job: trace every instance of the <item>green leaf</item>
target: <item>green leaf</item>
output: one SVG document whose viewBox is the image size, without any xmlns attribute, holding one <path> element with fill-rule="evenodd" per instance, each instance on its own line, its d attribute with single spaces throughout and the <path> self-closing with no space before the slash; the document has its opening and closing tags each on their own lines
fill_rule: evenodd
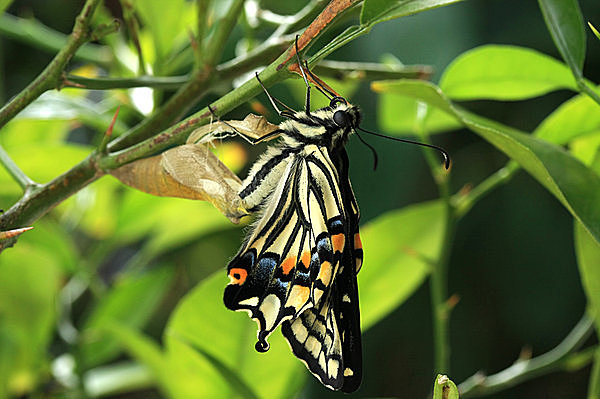
<svg viewBox="0 0 600 399">
<path fill-rule="evenodd" d="M 514 46 L 492 45 L 486 45 L 467 51 L 455 59 L 446 69 L 440 81 L 440 87 L 448 97 L 458 100 L 490 99 L 499 100 L 520 100 L 539 96 L 555 90 L 564 89 L 577 90 L 577 85 L 568 67 L 553 58 L 533 50 Z"/>
<path fill-rule="evenodd" d="M 135 241 L 143 237 L 150 236 L 149 240 L 138 255 L 151 258 L 171 249 L 180 247 L 204 235 L 230 228 L 232 224 L 210 204 L 206 202 L 152 196 L 127 187 L 127 193 L 118 212 L 116 224 L 117 228 L 112 239 L 124 243 Z"/>
<path fill-rule="evenodd" d="M 548 29 L 556 46 L 564 59 L 571 69 L 576 79 L 582 78 L 582 71 L 585 55 L 585 50 L 586 46 L 583 19 L 579 5 L 577 0 L 538 0 L 539 5 Z"/>
<path fill-rule="evenodd" d="M 180 351 L 193 351 L 202 357 L 209 360 L 220 372 L 220 380 L 225 382 L 225 388 L 217 397 L 231 398 L 235 393 L 249 398 L 248 390 L 260 397 L 292 397 L 304 382 L 303 376 L 307 373 L 302 365 L 292 354 L 288 345 L 279 331 L 275 331 L 269 339 L 272 348 L 266 353 L 258 353 L 255 348 L 257 326 L 245 313 L 233 312 L 225 308 L 222 301 L 223 291 L 228 279 L 224 271 L 219 271 L 204 281 L 182 300 L 169 321 L 165 337 L 168 353 L 174 355 Z M 234 379 L 232 373 L 237 375 Z"/>
<path fill-rule="evenodd" d="M 135 0 L 135 6 L 145 24 L 152 34 L 157 60 L 164 60 L 180 40 L 184 38 L 187 30 L 192 31 L 190 15 L 194 15 L 192 3 L 181 0 L 172 0 L 168 1 L 156 0 Z"/>
<path fill-rule="evenodd" d="M 433 399 L 459 399 L 459 393 L 458 389 L 454 383 L 445 375 L 438 374 L 434 384 Z"/>
<path fill-rule="evenodd" d="M 34 245 L 31 237 L 34 233 L 35 229 L 23 236 L 15 247 L 3 252 L 0 261 L 0 394 L 4 393 L 4 397 L 28 396 L 39 382 L 45 376 L 49 361 L 48 351 L 57 317 L 56 301 L 63 276 L 60 261 L 61 256 Z"/>
<path fill-rule="evenodd" d="M 105 323 L 119 323 L 130 328 L 140 329 L 147 323 L 169 288 L 173 278 L 173 269 L 165 266 L 153 270 L 141 275 L 130 275 L 115 282 L 109 293 L 98 301 L 96 306 L 84 324 L 83 330 L 87 332 L 87 338 L 80 346 L 80 353 L 83 363 L 83 367 L 88 368 L 96 366 L 115 358 L 120 353 L 121 348 L 117 341 L 108 336 L 97 333 Z"/>
<path fill-rule="evenodd" d="M 579 222 L 575 222 L 575 246 L 579 270 L 583 287 L 588 301 L 588 305 L 595 322 L 596 330 L 600 332 L 600 245 L 585 229 Z"/>
<path fill-rule="evenodd" d="M 576 138 L 595 134 L 600 132 L 600 106 L 586 95 L 577 95 L 562 104 L 542 121 L 532 134 L 556 144 L 565 144 Z"/>
<path fill-rule="evenodd" d="M 381 93 L 378 97 L 378 109 L 377 116 L 379 125 L 381 129 L 387 132 L 419 135 L 424 132 L 428 134 L 440 133 L 456 129 L 462 127 L 462 124 L 453 117 L 445 113 L 433 108 L 429 108 L 423 103 L 417 100 L 393 93 Z"/>
<path fill-rule="evenodd" d="M 398 93 L 421 100 L 446 112 L 460 120 L 464 125 L 496 147 L 518 163 L 556 197 L 575 218 L 580 221 L 596 240 L 600 242 L 600 177 L 561 148 L 496 122 L 471 113 L 453 105 L 436 85 L 426 82 L 405 80 L 403 81 L 382 81 L 372 84 L 378 91 Z"/>
<path fill-rule="evenodd" d="M 373 25 L 377 23 L 409 15 L 455 3 L 463 0 L 365 0 L 361 13 L 360 22 L 363 25 Z"/>
<path fill-rule="evenodd" d="M 586 165 L 587 165 L 600 176 L 600 162 L 597 161 L 600 159 L 600 132 L 596 133 L 598 134 L 585 136 L 573 140 L 570 144 L 570 150 L 573 155 Z"/>
<path fill-rule="evenodd" d="M 13 0 L 0 0 L 0 13 L 2 13 L 9 7 Z"/>
<path fill-rule="evenodd" d="M 358 276 L 362 326 L 365 331 L 403 303 L 421 284 L 431 270 L 425 259 L 434 263 L 440 254 L 445 226 L 444 206 L 439 200 L 410 206 L 386 213 L 361 228 L 361 236 L 364 247 L 369 249 L 365 255 L 364 265 Z"/>
</svg>

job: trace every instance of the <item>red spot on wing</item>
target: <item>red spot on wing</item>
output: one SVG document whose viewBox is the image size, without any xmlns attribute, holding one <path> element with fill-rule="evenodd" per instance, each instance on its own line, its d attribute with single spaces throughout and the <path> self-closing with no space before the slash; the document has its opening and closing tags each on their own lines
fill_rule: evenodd
<svg viewBox="0 0 600 399">
<path fill-rule="evenodd" d="M 230 283 L 231 284 L 235 284 L 240 285 L 244 284 L 248 274 L 247 270 L 242 268 L 233 268 L 229 271 Z"/>
<path fill-rule="evenodd" d="M 287 257 L 281 264 L 281 269 L 282 267 L 283 274 L 287 275 L 294 268 L 296 264 L 296 258 L 294 257 Z"/>
<path fill-rule="evenodd" d="M 345 237 L 343 233 L 339 233 L 332 236 L 331 235 L 331 240 L 334 253 L 335 252 L 343 252 L 345 241 Z"/>
</svg>

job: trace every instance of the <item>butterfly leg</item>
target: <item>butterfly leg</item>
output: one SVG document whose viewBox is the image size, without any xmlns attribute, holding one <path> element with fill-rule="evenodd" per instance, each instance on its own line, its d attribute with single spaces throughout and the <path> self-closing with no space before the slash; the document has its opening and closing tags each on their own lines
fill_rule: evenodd
<svg viewBox="0 0 600 399">
<path fill-rule="evenodd" d="M 272 105 L 279 115 L 285 117 L 289 118 L 294 119 L 294 110 L 279 100 L 273 97 L 268 91 L 260 79 L 258 73 L 255 73 L 256 78 Z M 279 109 L 276 103 L 278 103 L 286 109 L 282 111 Z"/>
</svg>

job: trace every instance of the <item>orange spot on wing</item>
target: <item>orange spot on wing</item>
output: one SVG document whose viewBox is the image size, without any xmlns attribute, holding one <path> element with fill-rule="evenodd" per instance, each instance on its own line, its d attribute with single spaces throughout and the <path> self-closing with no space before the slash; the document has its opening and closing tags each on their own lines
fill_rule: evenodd
<svg viewBox="0 0 600 399">
<path fill-rule="evenodd" d="M 357 249 L 362 249 L 362 244 L 359 233 L 356 233 L 354 236 L 354 248 Z"/>
<path fill-rule="evenodd" d="M 304 251 L 301 257 L 301 261 L 307 269 L 310 265 L 310 263 L 311 255 L 309 251 Z"/>
<path fill-rule="evenodd" d="M 345 243 L 345 237 L 343 233 L 341 233 L 331 236 L 331 240 L 334 253 L 335 252 L 343 252 L 344 247 Z"/>
<path fill-rule="evenodd" d="M 294 257 L 288 257 L 281 263 L 281 267 L 284 274 L 286 275 L 295 267 L 296 263 L 296 258 Z"/>
<path fill-rule="evenodd" d="M 230 284 L 232 284 L 243 285 L 246 279 L 248 274 L 247 270 L 246 270 L 242 268 L 232 268 L 229 272 Z"/>
<path fill-rule="evenodd" d="M 332 266 L 330 262 L 326 261 L 324 261 L 321 265 L 318 276 L 317 278 L 321 280 L 325 286 L 329 286 L 332 276 Z"/>
</svg>

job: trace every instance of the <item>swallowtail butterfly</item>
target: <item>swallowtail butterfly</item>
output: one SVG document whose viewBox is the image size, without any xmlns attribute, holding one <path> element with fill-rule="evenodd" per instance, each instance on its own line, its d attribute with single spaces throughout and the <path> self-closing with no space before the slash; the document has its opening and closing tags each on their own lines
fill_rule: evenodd
<svg viewBox="0 0 600 399">
<path fill-rule="evenodd" d="M 262 353 L 269 349 L 268 337 L 279 325 L 293 352 L 322 383 L 330 389 L 352 392 L 359 388 L 362 377 L 362 360 L 359 303 L 357 277 L 363 262 L 363 251 L 359 233 L 359 209 L 348 176 L 349 162 L 345 147 L 348 138 L 359 126 L 361 115 L 359 109 L 324 86 L 298 59 L 298 65 L 307 87 L 305 110 L 295 112 L 280 102 L 286 109 L 281 111 L 264 86 L 264 90 L 273 106 L 286 119 L 272 135 L 280 134 L 280 142 L 267 150 L 253 166 L 243 183 L 239 194 L 248 210 L 258 213 L 257 220 L 237 254 L 226 267 L 230 281 L 224 292 L 224 303 L 230 310 L 245 311 L 258 323 L 258 341 L 255 348 Z M 306 76 L 308 72 L 317 88 L 330 99 L 330 106 L 310 111 L 310 86 Z"/>
</svg>

